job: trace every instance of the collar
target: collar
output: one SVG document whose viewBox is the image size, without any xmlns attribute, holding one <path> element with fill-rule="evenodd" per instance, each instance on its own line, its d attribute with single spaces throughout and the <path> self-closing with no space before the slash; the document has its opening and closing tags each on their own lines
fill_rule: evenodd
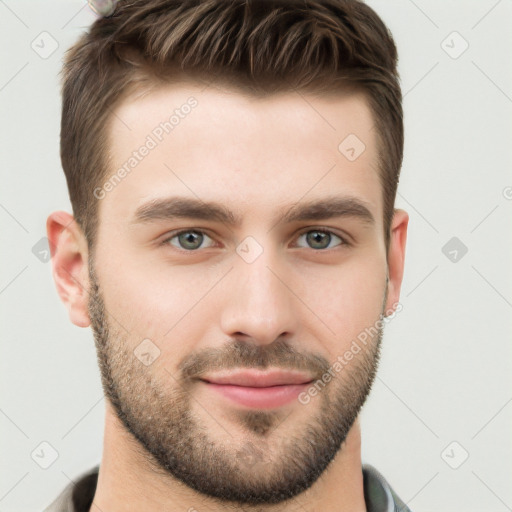
<svg viewBox="0 0 512 512">
<path fill-rule="evenodd" d="M 374 467 L 369 464 L 362 464 L 364 495 L 367 512 L 412 512 L 396 494 L 381 473 Z M 70 482 L 52 504 L 42 512 L 89 512 L 95 494 L 99 469 L 98 464 L 86 472 L 83 472 L 78 478 L 76 482 Z"/>
</svg>

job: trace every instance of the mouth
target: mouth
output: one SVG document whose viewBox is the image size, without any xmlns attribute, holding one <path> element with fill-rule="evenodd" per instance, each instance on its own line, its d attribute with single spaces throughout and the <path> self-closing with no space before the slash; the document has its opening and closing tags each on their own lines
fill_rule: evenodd
<svg viewBox="0 0 512 512">
<path fill-rule="evenodd" d="M 228 400 L 244 407 L 260 409 L 272 409 L 283 406 L 293 401 L 314 380 L 311 375 L 302 373 L 278 370 L 264 372 L 248 370 L 204 376 L 199 380 L 204 383 L 208 389 Z"/>
<path fill-rule="evenodd" d="M 313 376 L 299 372 L 275 369 L 263 372 L 254 370 L 234 371 L 203 376 L 201 380 L 214 384 L 225 385 L 231 385 L 249 387 L 269 387 L 283 385 L 299 385 L 309 383 L 313 381 Z"/>
</svg>

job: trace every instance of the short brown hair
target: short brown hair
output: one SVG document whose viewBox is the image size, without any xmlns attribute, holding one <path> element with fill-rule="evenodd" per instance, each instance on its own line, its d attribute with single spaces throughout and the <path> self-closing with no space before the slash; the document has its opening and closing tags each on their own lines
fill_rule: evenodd
<svg viewBox="0 0 512 512">
<path fill-rule="evenodd" d="M 261 95 L 290 90 L 318 93 L 362 92 L 367 100 L 375 122 L 379 157 L 379 176 L 382 187 L 385 243 L 388 250 L 396 192 L 402 163 L 404 145 L 402 99 L 397 68 L 397 51 L 391 33 L 377 14 L 360 0 L 121 0 L 111 16 L 97 19 L 66 54 L 62 74 L 61 161 L 65 173 L 74 216 L 84 233 L 91 251 L 94 246 L 98 225 L 98 200 L 92 191 L 112 172 L 108 165 L 108 129 L 113 109 L 131 93 L 157 83 L 170 83 L 184 73 L 190 77 L 218 80 L 245 93 Z"/>
</svg>

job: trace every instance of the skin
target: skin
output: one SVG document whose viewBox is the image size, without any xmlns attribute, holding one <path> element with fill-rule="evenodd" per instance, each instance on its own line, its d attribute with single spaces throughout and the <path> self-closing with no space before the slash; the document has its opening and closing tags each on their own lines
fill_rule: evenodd
<svg viewBox="0 0 512 512">
<path fill-rule="evenodd" d="M 397 306 L 403 274 L 408 217 L 404 210 L 394 210 L 388 254 L 384 245 L 382 193 L 377 172 L 377 148 L 371 113 L 362 95 L 319 97 L 288 92 L 258 100 L 219 86 L 182 83 L 125 100 L 116 110 L 109 128 L 112 172 L 119 168 L 169 114 L 193 95 L 199 104 L 122 180 L 100 200 L 98 240 L 92 255 L 82 232 L 70 213 L 54 211 L 46 221 L 56 287 L 74 325 L 93 328 L 105 393 L 107 397 L 103 455 L 92 510 L 124 511 L 241 510 L 280 510 L 366 511 L 363 490 L 359 412 L 369 392 L 377 368 L 382 328 L 307 405 L 295 400 L 274 410 L 256 410 L 235 404 L 194 379 L 200 372 L 242 367 L 307 369 L 318 378 L 348 349 L 359 334 Z M 150 199 L 173 195 L 220 202 L 243 219 L 236 228 L 214 220 L 166 219 L 145 223 L 132 223 L 136 208 Z M 281 214 L 298 202 L 348 194 L 364 202 L 376 220 L 371 226 L 354 217 L 284 223 Z M 349 161 L 337 148 L 347 134 L 355 134 L 367 147 L 355 161 Z M 264 251 L 249 264 L 235 250 L 250 235 Z M 147 367 L 133 353 L 145 338 L 160 352 Z M 176 230 L 201 230 L 205 238 L 176 237 Z M 331 238 L 315 238 L 315 228 L 330 229 Z"/>
</svg>

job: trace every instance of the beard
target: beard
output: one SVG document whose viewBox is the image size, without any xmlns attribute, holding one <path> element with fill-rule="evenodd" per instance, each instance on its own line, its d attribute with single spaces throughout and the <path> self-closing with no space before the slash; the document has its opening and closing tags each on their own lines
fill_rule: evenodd
<svg viewBox="0 0 512 512">
<path fill-rule="evenodd" d="M 222 347 L 191 354 L 179 361 L 174 375 L 166 369 L 159 374 L 141 363 L 133 351 L 138 342 L 116 327 L 107 311 L 91 258 L 89 264 L 90 292 L 88 307 L 95 343 L 103 390 L 122 426 L 133 440 L 133 448 L 155 474 L 176 479 L 197 492 L 225 505 L 229 502 L 234 505 L 243 506 L 276 504 L 293 498 L 311 487 L 338 453 L 369 394 L 378 367 L 383 329 L 379 328 L 376 336 L 306 405 L 299 406 L 309 408 L 307 419 L 296 421 L 288 420 L 282 409 L 266 410 L 232 408 L 229 413 L 229 422 L 206 401 L 200 402 L 195 398 L 197 387 L 205 385 L 196 379 L 207 371 L 240 368 L 267 368 L 271 367 L 305 370 L 320 379 L 332 365 L 322 355 L 299 352 L 281 339 L 264 346 L 238 340 Z M 221 437 L 213 435 L 205 420 L 214 420 Z M 382 310 L 383 314 L 387 293 L 387 282 Z M 235 423 L 237 436 L 230 435 Z M 288 415 L 294 417 L 294 410 Z"/>
</svg>

